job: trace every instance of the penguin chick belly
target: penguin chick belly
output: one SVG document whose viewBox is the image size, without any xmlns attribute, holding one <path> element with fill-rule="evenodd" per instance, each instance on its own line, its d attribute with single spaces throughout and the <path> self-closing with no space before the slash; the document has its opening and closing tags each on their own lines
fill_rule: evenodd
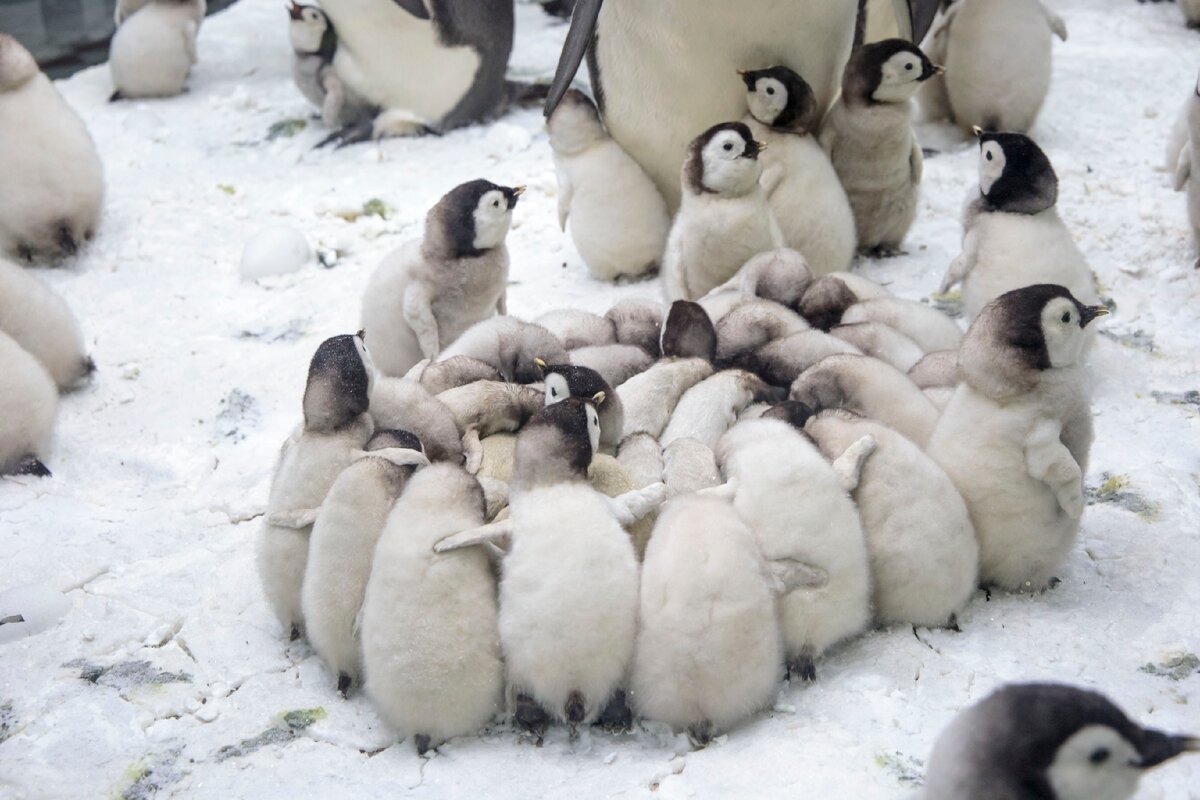
<svg viewBox="0 0 1200 800">
<path fill-rule="evenodd" d="M 728 504 L 694 497 L 681 498 L 664 508 L 649 545 L 642 573 L 639 607 L 640 626 L 630 680 L 631 697 L 639 716 L 664 721 L 678 731 L 708 722 L 718 731 L 726 730 L 772 702 L 781 673 L 783 654 L 774 596 L 765 578 L 764 569 L 753 535 Z"/>
<path fill-rule="evenodd" d="M 500 632 L 511 687 L 529 693 L 552 715 L 561 721 L 570 695 L 580 692 L 585 704 L 585 723 L 595 719 L 625 676 L 634 646 L 639 569 L 630 540 L 609 511 L 606 500 L 586 484 L 561 484 L 516 494 L 510 504 L 514 532 L 512 548 L 504 563 L 500 592 Z"/>
<path fill-rule="evenodd" d="M 307 565 L 302 586 L 302 609 L 307 640 L 337 678 L 346 673 L 357 684 L 361 671 L 360 643 L 355 631 L 355 623 L 363 602 L 377 542 L 400 486 L 389 480 L 380 458 L 364 458 L 348 466 L 333 484 L 323 503 L 310 536 Z"/>
<path fill-rule="evenodd" d="M 382 108 L 409 111 L 428 124 L 434 124 L 446 116 L 470 90 L 481 63 L 478 53 L 468 46 L 447 47 L 442 44 L 432 20 L 420 20 L 390 3 L 380 3 L 373 0 L 341 0 L 325 9 L 339 34 L 339 46 L 333 62 L 336 72 L 354 91 Z"/>
<path fill-rule="evenodd" d="M 1030 476 L 1026 461 L 1025 444 L 1041 417 L 1034 405 L 1021 401 L 1002 406 L 984 397 L 965 384 L 960 386 L 947 406 L 926 450 L 951 479 L 966 503 L 980 548 L 980 580 L 985 584 L 994 584 L 1013 591 L 1043 588 L 1063 562 L 1074 543 L 1080 524 L 1063 511 L 1055 494 L 1047 484 Z"/>
<path fill-rule="evenodd" d="M 668 250 L 681 273 L 688 297 L 675 299 L 693 299 L 701 297 L 733 277 L 745 262 L 757 254 L 774 248 L 772 214 L 761 196 L 761 190 L 755 189 L 749 196 L 730 198 L 715 196 L 687 196 L 669 236 Z"/>
<path fill-rule="evenodd" d="M 868 249 L 880 246 L 898 246 L 915 220 L 919 187 L 913 180 L 912 162 L 913 136 L 908 110 L 886 105 L 848 110 L 840 104 L 827 124 L 835 124 L 838 138 L 832 159 L 855 216 L 859 249 Z"/>
<path fill-rule="evenodd" d="M 988 302 L 1011 290 L 1035 284 L 1050 283 L 1065 286 L 1083 305 L 1096 305 L 1098 298 L 1094 277 L 1083 255 L 1070 232 L 1052 208 L 1034 215 L 1014 214 L 1000 212 L 979 214 L 971 224 L 972 233 L 978 240 L 977 261 L 963 282 L 962 293 L 964 311 L 969 319 L 974 319 Z"/>
<path fill-rule="evenodd" d="M 495 315 L 498 303 L 506 291 L 509 268 L 509 260 L 506 247 L 500 246 L 477 257 L 457 259 L 453 264 L 453 278 L 441 277 L 439 282 L 443 291 L 431 303 L 438 324 L 441 345 L 444 349 L 472 326 Z M 426 269 L 438 267 L 426 264 Z"/>
<path fill-rule="evenodd" d="M 622 275 L 636 277 L 658 267 L 663 255 L 670 226 L 666 205 L 654 184 L 635 162 L 613 141 L 606 139 L 578 155 L 562 158 L 562 168 L 568 175 L 573 188 L 568 226 L 571 237 L 589 270 L 599 279 L 612 280 Z"/>
</svg>

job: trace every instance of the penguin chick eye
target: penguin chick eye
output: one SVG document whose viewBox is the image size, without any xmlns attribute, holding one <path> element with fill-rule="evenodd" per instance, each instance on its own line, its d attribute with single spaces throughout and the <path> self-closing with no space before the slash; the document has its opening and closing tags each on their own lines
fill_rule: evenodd
<svg viewBox="0 0 1200 800">
<path fill-rule="evenodd" d="M 1061 318 L 1061 322 L 1065 324 L 1071 322 L 1071 316 L 1070 312 L 1064 312 Z"/>
<path fill-rule="evenodd" d="M 911 63 L 909 63 L 905 65 L 905 69 L 908 71 L 912 71 L 914 69 L 914 65 Z"/>
<path fill-rule="evenodd" d="M 1110 758 L 1110 751 L 1106 748 L 1098 748 L 1089 755 L 1089 760 L 1092 764 L 1099 765 L 1104 763 Z"/>
<path fill-rule="evenodd" d="M 496 208 L 499 208 L 500 204 L 498 200 L 494 200 L 492 205 Z"/>
<path fill-rule="evenodd" d="M 766 94 L 770 95 L 774 95 L 775 91 L 773 87 L 771 88 L 767 88 L 766 90 Z"/>
<path fill-rule="evenodd" d="M 557 390 L 552 388 L 550 391 L 551 393 L 551 397 L 557 397 Z"/>
<path fill-rule="evenodd" d="M 984 154 L 987 161 L 991 161 L 993 160 L 993 156 L 991 152 L 988 152 Z"/>
<path fill-rule="evenodd" d="M 726 143 L 723 147 L 723 149 L 727 152 L 732 151 L 733 147 L 734 146 L 730 143 Z"/>
</svg>

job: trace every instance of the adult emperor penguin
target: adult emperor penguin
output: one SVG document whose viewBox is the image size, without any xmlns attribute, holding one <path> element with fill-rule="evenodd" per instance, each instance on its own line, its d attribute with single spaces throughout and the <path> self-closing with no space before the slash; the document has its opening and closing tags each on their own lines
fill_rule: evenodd
<svg viewBox="0 0 1200 800">
<path fill-rule="evenodd" d="M 408 135 L 427 129 L 445 131 L 488 118 L 503 110 L 514 87 L 504 80 L 513 38 L 514 16 L 513 0 L 322 0 L 321 6 L 338 32 L 338 47 L 333 63 L 338 76 L 356 93 L 383 110 L 368 135 Z M 362 133 L 350 133 L 343 141 L 365 138 Z"/>
<path fill-rule="evenodd" d="M 14 37 L 0 32 L 0 176 L 0 249 L 26 259 L 71 255 L 93 236 L 99 222 L 104 189 L 103 171 L 94 143 L 81 118 L 66 102 L 50 80 L 40 70 L 32 55 Z"/>
<path fill-rule="evenodd" d="M 289 17 L 289 38 L 293 51 L 293 81 L 307 100 L 319 110 L 324 124 L 332 128 L 374 116 L 378 110 L 350 90 L 338 76 L 333 66 L 333 60 L 337 51 L 337 33 L 326 14 L 317 5 L 299 4 L 292 0 L 287 9 Z"/>
<path fill-rule="evenodd" d="M 724 120 L 739 118 L 745 111 L 744 90 L 734 71 L 784 65 L 805 76 L 812 86 L 820 109 L 827 109 L 835 94 L 853 41 L 859 5 L 867 3 L 872 28 L 878 18 L 895 17 L 896 34 L 919 42 L 932 22 L 939 0 L 860 0 L 859 4 L 826 0 L 745 0 L 735 3 L 715 3 L 710 0 L 578 0 L 547 104 L 547 114 L 559 104 L 587 53 L 592 85 L 608 132 L 654 180 L 673 211 L 681 197 L 678 176 L 688 143 L 696 133 Z M 653 110 L 655 121 L 648 125 L 647 110 Z"/>
<path fill-rule="evenodd" d="M 1142 727 L 1128 718 L 1115 704 L 1097 692 L 1060 684 L 1016 684 L 1003 687 L 979 703 L 959 713 L 938 738 L 929 759 L 921 800 L 1008 800 L 1013 797 L 1043 800 L 1130 800 L 1145 772 L 1183 753 L 1200 751 L 1200 738 L 1170 734 Z"/>
<path fill-rule="evenodd" d="M 1015 591 L 1044 589 L 1061 566 L 1075 542 L 1084 508 L 1083 476 L 1092 439 L 1089 380 L 1082 359 L 1088 339 L 1086 329 L 1096 318 L 1109 313 L 1104 306 L 1085 306 L 1059 285 L 1035 285 L 1005 293 L 984 308 L 964 337 L 957 361 L 961 382 L 937 422 L 925 451 L 952 479 L 966 503 L 980 544 L 980 582 Z"/>
</svg>

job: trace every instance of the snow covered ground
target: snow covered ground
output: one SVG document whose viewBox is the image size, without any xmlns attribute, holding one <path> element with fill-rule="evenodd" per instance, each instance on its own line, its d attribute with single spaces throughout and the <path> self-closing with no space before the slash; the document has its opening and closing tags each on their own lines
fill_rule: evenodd
<svg viewBox="0 0 1200 800">
<path fill-rule="evenodd" d="M 1200 734 L 1200 424 L 1200 285 L 1182 201 L 1160 167 L 1164 138 L 1200 67 L 1200 36 L 1184 28 L 1177 7 L 1124 0 L 1054 0 L 1070 28 L 1070 42 L 1055 45 L 1055 84 L 1035 135 L 1053 159 L 1062 183 L 1059 207 L 1117 307 L 1095 354 L 1097 439 L 1087 483 L 1096 491 L 1060 586 L 1044 596 L 977 596 L 962 619 L 963 631 L 874 631 L 821 661 L 816 685 L 782 687 L 776 707 L 699 753 L 657 725 L 618 737 L 586 732 L 574 743 L 556 729 L 538 749 L 504 724 L 446 745 L 428 761 L 396 741 L 362 695 L 344 702 L 309 648 L 282 640 L 258 587 L 252 550 L 278 445 L 298 420 L 307 361 L 322 338 L 357 329 L 360 293 L 378 259 L 418 230 L 425 211 L 447 188 L 475 176 L 528 185 L 509 238 L 513 267 L 509 310 L 526 317 L 563 305 L 603 311 L 619 296 L 656 294 L 653 282 L 613 288 L 591 280 L 556 223 L 553 169 L 537 109 L 447 136 L 314 152 L 321 125 L 293 130 L 311 112 L 291 81 L 284 12 L 276 0 L 246 0 L 205 22 L 189 93 L 175 100 L 110 105 L 107 69 L 91 69 L 60 85 L 91 128 L 106 166 L 109 195 L 99 238 L 73 265 L 43 273 L 80 315 L 99 370 L 94 384 L 63 399 L 49 480 L 0 479 L 0 617 L 57 599 L 65 615 L 34 636 L 22 625 L 0 626 L 0 797 L 664 797 L 895 798 L 915 790 L 932 743 L 952 715 L 1005 681 L 1050 679 L 1097 687 L 1145 724 Z M 928 161 L 920 217 L 908 241 L 909 256 L 862 267 L 905 297 L 926 297 L 958 250 L 958 208 L 975 174 L 975 148 L 947 128 L 921 128 L 924 140 L 945 150 Z M 300 227 L 315 246 L 342 252 L 336 264 L 250 284 L 239 279 L 240 250 L 251 234 L 278 222 Z M 529 77 L 550 75 L 565 28 L 522 4 L 512 71 Z M 1200 757 L 1167 765 L 1146 781 L 1138 798 L 1200 798 Z M 387 217 L 354 214 L 381 200 Z"/>
</svg>

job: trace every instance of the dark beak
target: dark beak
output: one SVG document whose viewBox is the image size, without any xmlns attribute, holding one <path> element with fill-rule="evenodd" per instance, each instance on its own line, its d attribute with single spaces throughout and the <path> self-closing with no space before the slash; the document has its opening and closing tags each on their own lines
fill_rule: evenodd
<svg viewBox="0 0 1200 800">
<path fill-rule="evenodd" d="M 361 329 L 355 334 L 357 338 L 365 341 L 365 329 Z"/>
<path fill-rule="evenodd" d="M 1186 752 L 1200 752 L 1200 738 L 1195 737 L 1171 735 L 1155 730 L 1145 730 L 1139 749 L 1141 759 L 1135 766 L 1144 769 L 1149 769 Z"/>
<path fill-rule="evenodd" d="M 303 13 L 303 7 L 293 1 L 289 5 L 287 9 L 289 16 L 292 20 L 298 20 L 302 19 Z"/>
<path fill-rule="evenodd" d="M 945 73 L 945 68 L 942 66 L 933 64 L 932 62 L 926 61 L 923 66 L 923 71 L 920 79 L 922 83 L 934 77 Z"/>
<path fill-rule="evenodd" d="M 749 70 L 739 69 L 737 72 L 742 79 L 748 91 L 753 91 L 755 88 L 757 76 L 755 72 Z"/>
<path fill-rule="evenodd" d="M 750 139 L 746 144 L 742 157 L 750 159 L 757 159 L 761 152 L 766 149 L 766 144 Z"/>
<path fill-rule="evenodd" d="M 550 86 L 544 110 L 545 116 L 550 116 L 558 105 L 574 78 L 592 40 L 603 0 L 576 0 L 569 29 L 554 78 Z"/>
<path fill-rule="evenodd" d="M 1104 306 L 1086 306 L 1081 308 L 1080 321 L 1080 327 L 1085 328 L 1098 317 L 1104 316 L 1110 313 L 1109 309 Z"/>
<path fill-rule="evenodd" d="M 511 211 L 516 205 L 520 196 L 526 191 L 526 187 L 522 185 L 516 187 L 504 189 L 504 192 L 507 198 L 508 207 Z"/>
</svg>

